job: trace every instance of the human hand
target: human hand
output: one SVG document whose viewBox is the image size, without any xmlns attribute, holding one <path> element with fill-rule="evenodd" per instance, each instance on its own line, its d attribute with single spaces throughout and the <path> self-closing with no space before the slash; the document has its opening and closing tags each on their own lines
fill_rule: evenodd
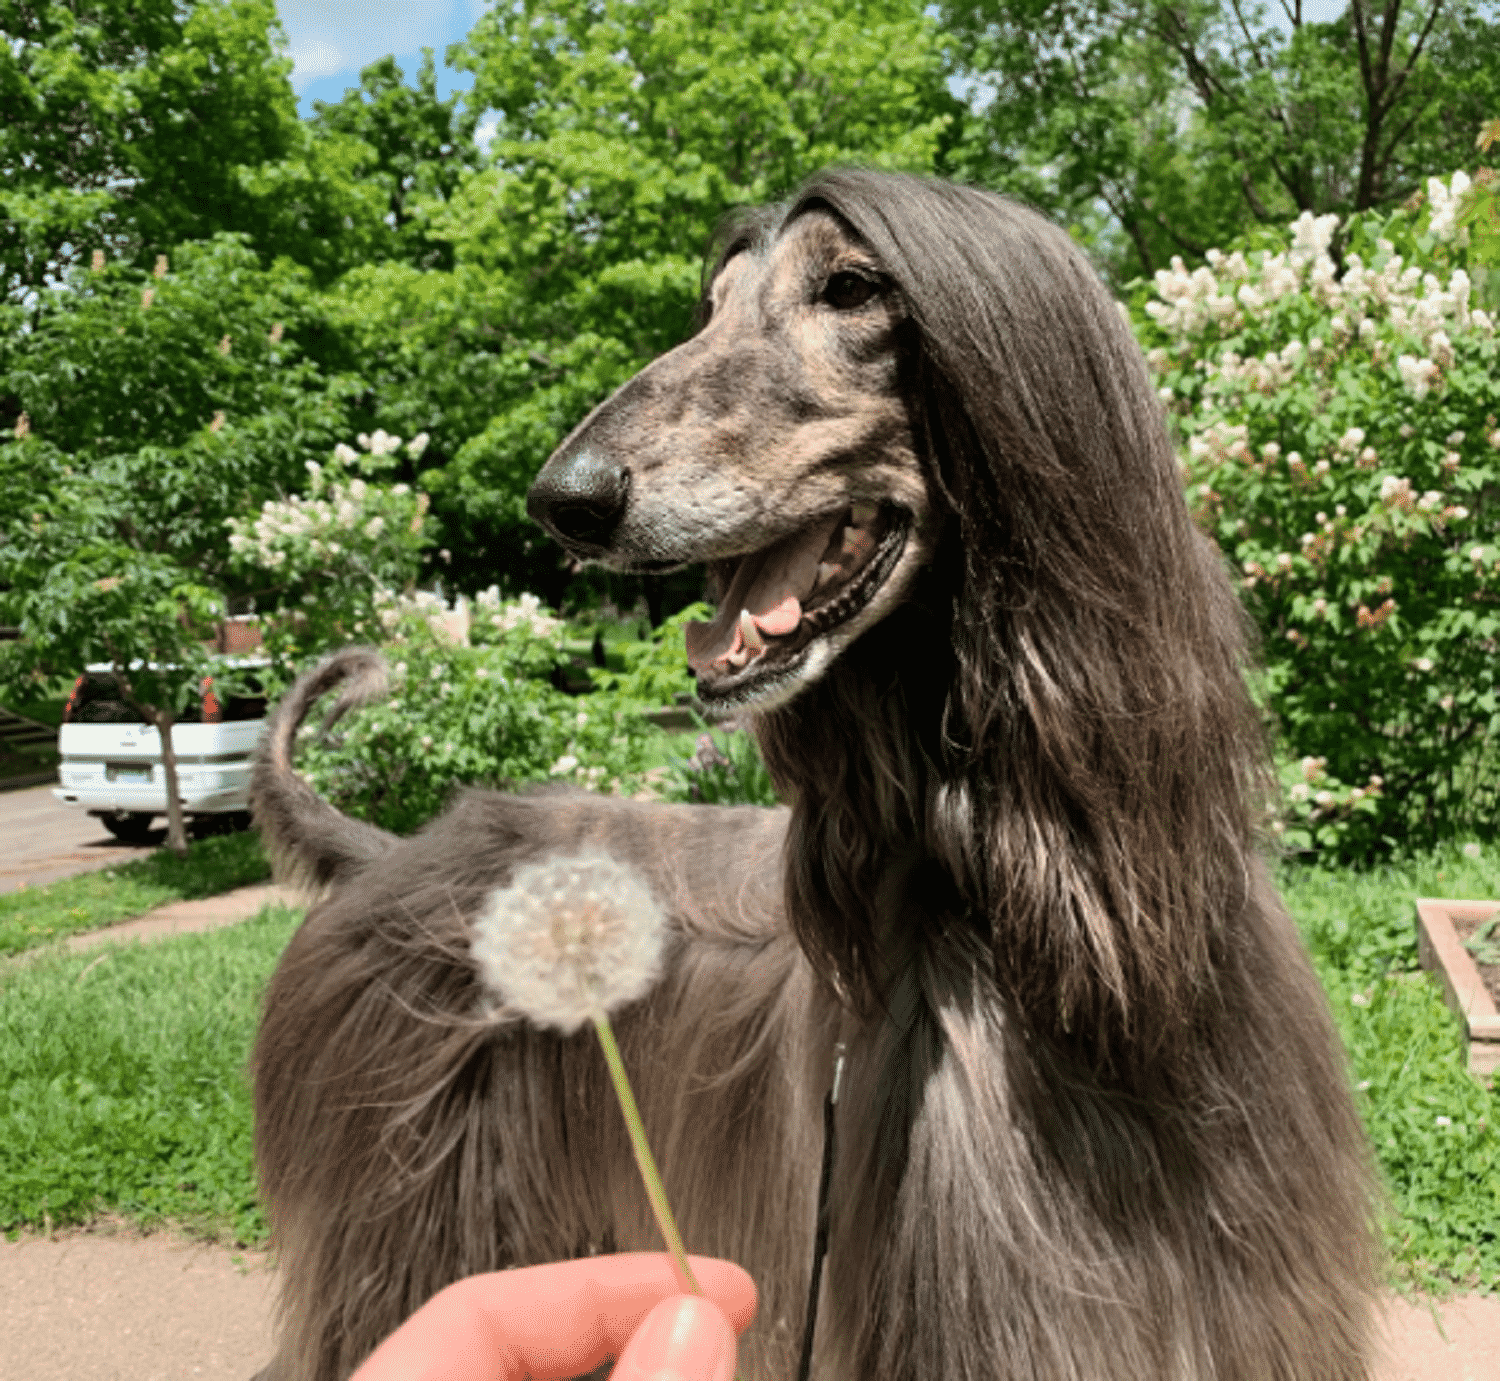
<svg viewBox="0 0 1500 1381">
<path fill-rule="evenodd" d="M 736 1360 L 736 1336 L 748 1326 L 756 1309 L 756 1288 L 746 1272 L 731 1262 L 695 1256 L 689 1258 L 703 1296 L 682 1296 L 670 1255 L 634 1253 L 602 1256 L 469 1277 L 436 1294 L 377 1349 L 358 1371 L 352 1381 L 558 1381 L 588 1374 L 611 1356 L 619 1358 L 610 1381 L 732 1381 Z"/>
</svg>

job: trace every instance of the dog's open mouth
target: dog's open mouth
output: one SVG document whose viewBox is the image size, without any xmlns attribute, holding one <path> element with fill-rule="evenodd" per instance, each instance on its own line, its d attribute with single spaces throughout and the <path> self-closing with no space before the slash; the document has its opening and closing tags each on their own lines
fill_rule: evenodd
<svg viewBox="0 0 1500 1381">
<path fill-rule="evenodd" d="M 685 624 L 688 660 L 699 679 L 700 693 L 715 695 L 742 691 L 755 681 L 786 671 L 814 640 L 858 615 L 885 583 L 905 545 L 911 517 L 906 511 L 860 501 L 762 550 L 712 564 L 708 573 L 718 592 L 718 612 L 712 621 Z"/>
</svg>

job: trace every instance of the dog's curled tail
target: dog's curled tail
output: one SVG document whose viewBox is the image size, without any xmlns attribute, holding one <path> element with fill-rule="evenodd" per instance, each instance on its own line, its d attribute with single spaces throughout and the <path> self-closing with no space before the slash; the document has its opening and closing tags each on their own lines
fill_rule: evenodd
<svg viewBox="0 0 1500 1381">
<path fill-rule="evenodd" d="M 388 851 L 396 841 L 392 834 L 346 816 L 318 796 L 293 769 L 293 749 L 297 732 L 317 701 L 336 688 L 340 694 L 322 721 L 323 733 L 351 710 L 384 697 L 388 688 L 385 660 L 373 649 L 356 647 L 337 652 L 298 679 L 276 708 L 258 745 L 250 789 L 251 809 L 278 878 L 317 890 L 349 877 Z"/>
</svg>

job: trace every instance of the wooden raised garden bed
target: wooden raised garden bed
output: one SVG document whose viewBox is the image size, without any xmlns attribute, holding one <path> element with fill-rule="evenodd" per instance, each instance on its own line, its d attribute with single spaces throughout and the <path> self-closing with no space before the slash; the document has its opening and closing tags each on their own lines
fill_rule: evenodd
<svg viewBox="0 0 1500 1381">
<path fill-rule="evenodd" d="M 1464 1024 L 1469 1070 L 1478 1076 L 1493 1077 L 1500 1069 L 1500 1012 L 1495 999 L 1500 995 L 1500 965 L 1479 964 L 1467 944 L 1500 910 L 1500 902 L 1420 899 L 1416 903 L 1420 961 L 1423 967 L 1437 975 L 1442 985 L 1446 1002 Z"/>
</svg>

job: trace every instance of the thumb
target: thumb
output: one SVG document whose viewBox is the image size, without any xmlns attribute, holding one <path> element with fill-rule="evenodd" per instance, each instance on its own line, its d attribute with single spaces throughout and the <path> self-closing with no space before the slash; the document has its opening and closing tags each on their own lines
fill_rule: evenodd
<svg viewBox="0 0 1500 1381">
<path fill-rule="evenodd" d="M 657 1303 L 628 1342 L 611 1376 L 611 1381 L 733 1381 L 737 1353 L 735 1334 L 726 1316 L 713 1301 L 697 1296 L 674 1296 Z"/>
</svg>

